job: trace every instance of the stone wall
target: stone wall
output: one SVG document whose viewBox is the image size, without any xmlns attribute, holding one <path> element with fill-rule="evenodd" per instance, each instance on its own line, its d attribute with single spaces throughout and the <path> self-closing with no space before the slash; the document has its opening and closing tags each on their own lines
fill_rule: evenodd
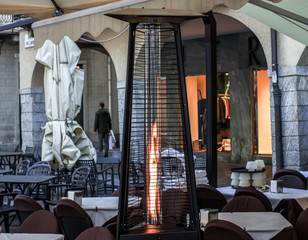
<svg viewBox="0 0 308 240">
<path fill-rule="evenodd" d="M 45 112 L 45 105 L 44 92 L 43 88 L 27 88 L 20 90 L 21 106 L 21 120 L 22 142 L 22 148 L 24 149 L 28 146 L 35 146 L 39 148 L 41 147 L 43 137 L 44 133 L 41 129 L 41 127 L 44 127 L 47 121 L 47 118 Z"/>
<path fill-rule="evenodd" d="M 0 43 L 0 47 L 0 112 L 0 151 L 14 151 L 16 147 L 20 142 L 19 100 L 19 75 L 18 77 L 19 69 L 19 49 L 18 45 L 12 43 L 12 42 L 2 39 L 4 41 L 2 47 Z"/>
<path fill-rule="evenodd" d="M 299 170 L 308 170 L 308 95 L 308 67 L 295 67 L 285 67 L 279 68 L 279 86 L 281 93 L 281 106 L 282 136 L 283 156 L 284 168 Z M 272 132 L 273 158 L 273 170 L 276 169 L 275 146 L 275 125 L 274 116 L 273 89 L 271 89 L 271 110 Z"/>
</svg>

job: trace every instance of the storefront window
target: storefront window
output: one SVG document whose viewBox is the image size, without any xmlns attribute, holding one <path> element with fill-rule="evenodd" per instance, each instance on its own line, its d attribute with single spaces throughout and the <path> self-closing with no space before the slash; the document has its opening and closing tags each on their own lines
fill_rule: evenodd
<svg viewBox="0 0 308 240">
<path fill-rule="evenodd" d="M 257 146 L 255 146 L 255 154 L 272 154 L 271 133 L 270 107 L 270 98 L 269 83 L 269 79 L 267 76 L 267 70 L 262 70 L 260 71 L 255 71 L 255 86 L 256 86 L 255 90 L 256 108 L 255 106 L 256 112 L 256 141 Z"/>
<path fill-rule="evenodd" d="M 191 133 L 192 140 L 193 146 L 194 151 L 206 151 L 206 135 L 207 131 L 206 124 L 206 75 L 201 75 L 199 76 L 190 76 L 186 77 L 187 92 L 190 117 Z M 229 73 L 221 73 L 217 75 L 217 147 L 219 152 L 231 152 L 230 131 L 230 95 L 229 91 L 230 87 Z"/>
</svg>

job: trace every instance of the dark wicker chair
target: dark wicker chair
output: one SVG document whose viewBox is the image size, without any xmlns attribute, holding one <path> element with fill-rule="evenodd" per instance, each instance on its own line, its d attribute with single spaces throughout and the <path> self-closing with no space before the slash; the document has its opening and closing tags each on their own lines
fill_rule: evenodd
<svg viewBox="0 0 308 240">
<path fill-rule="evenodd" d="M 55 234 L 59 233 L 59 228 L 57 219 L 54 214 L 49 211 L 45 210 L 38 210 L 30 215 L 22 224 L 18 232 L 21 233 L 44 233 Z"/>
<path fill-rule="evenodd" d="M 236 190 L 234 194 L 234 198 L 240 196 L 249 196 L 254 197 L 261 201 L 264 206 L 266 211 L 272 211 L 272 207 L 271 203 L 267 197 L 261 192 L 257 190 L 256 189 L 243 187 Z"/>
<path fill-rule="evenodd" d="M 111 232 L 114 237 L 116 237 L 117 227 L 117 225 L 118 215 L 115 216 L 104 223 L 102 226 L 103 227 L 107 229 Z"/>
<path fill-rule="evenodd" d="M 281 169 L 275 173 L 273 179 L 276 180 L 283 180 L 283 187 L 290 188 L 303 189 L 307 189 L 307 181 L 305 177 L 299 172 L 294 170 L 288 169 Z"/>
<path fill-rule="evenodd" d="M 298 240 L 307 240 L 308 238 L 308 209 L 305 209 L 299 216 L 297 219 L 295 227 L 297 235 Z"/>
<path fill-rule="evenodd" d="M 289 226 L 291 227 L 287 227 L 282 230 L 273 237 L 269 239 L 271 240 L 297 240 L 296 234 L 295 230 L 293 226 Z"/>
<path fill-rule="evenodd" d="M 229 202 L 223 207 L 222 212 L 264 212 L 265 210 L 265 208 L 261 201 L 254 197 L 248 196 L 240 196 L 233 199 Z"/>
<path fill-rule="evenodd" d="M 227 203 L 227 201 L 225 197 L 215 188 L 209 185 L 202 184 L 198 184 L 196 190 L 197 196 L 197 200 L 199 209 L 210 208 L 218 209 L 220 211 Z"/>
<path fill-rule="evenodd" d="M 186 216 L 188 209 L 188 204 L 187 193 L 183 192 L 182 190 L 176 189 L 169 189 L 167 190 L 162 192 L 162 220 L 163 224 L 170 225 L 181 225 L 186 222 Z"/>
<path fill-rule="evenodd" d="M 90 217 L 82 207 L 75 202 L 71 200 L 67 199 L 63 199 L 58 202 L 58 203 L 54 209 L 55 215 L 57 216 L 60 227 L 62 232 L 65 236 L 67 240 L 74 240 L 80 233 L 89 228 L 94 227 L 93 223 Z"/>
<path fill-rule="evenodd" d="M 16 196 L 14 200 L 14 208 L 17 214 L 17 216 L 21 223 L 23 223 L 26 218 L 33 213 L 39 210 L 43 210 L 42 206 L 38 203 L 32 198 L 26 195 L 20 194 Z"/>
<path fill-rule="evenodd" d="M 274 212 L 278 212 L 284 216 L 293 226 L 295 226 L 297 219 L 303 211 L 303 209 L 298 203 L 295 199 L 282 199 L 275 208 L 274 211 Z"/>
<path fill-rule="evenodd" d="M 77 240 L 115 240 L 115 238 L 108 229 L 107 229 L 103 227 L 92 227 L 82 232 L 76 239 Z"/>
<path fill-rule="evenodd" d="M 204 240 L 227 240 L 225 239 L 232 240 L 253 240 L 253 238 L 244 230 L 238 226 L 230 222 L 223 220 L 216 219 L 214 220 L 210 220 L 207 224 L 204 229 Z"/>
</svg>

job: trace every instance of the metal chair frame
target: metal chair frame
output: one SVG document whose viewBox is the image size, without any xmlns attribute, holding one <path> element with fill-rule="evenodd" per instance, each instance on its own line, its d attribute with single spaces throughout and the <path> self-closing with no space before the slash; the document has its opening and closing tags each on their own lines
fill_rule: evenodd
<svg viewBox="0 0 308 240">
<path fill-rule="evenodd" d="M 91 196 L 98 196 L 98 191 L 104 189 L 105 194 L 107 194 L 107 183 L 111 181 L 111 188 L 114 189 L 114 185 L 112 179 L 107 179 L 108 175 L 112 174 L 113 168 L 111 167 L 107 167 L 98 171 L 96 165 L 96 164 L 93 159 L 89 160 L 78 160 L 77 164 L 79 167 L 82 166 L 86 166 L 90 167 L 90 173 L 88 179 L 88 184 L 90 187 Z M 109 170 L 110 171 L 112 172 L 110 174 Z"/>
</svg>

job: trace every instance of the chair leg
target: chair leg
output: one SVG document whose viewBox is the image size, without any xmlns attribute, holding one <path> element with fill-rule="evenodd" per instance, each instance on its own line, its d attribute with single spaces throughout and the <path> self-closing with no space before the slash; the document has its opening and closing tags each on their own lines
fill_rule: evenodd
<svg viewBox="0 0 308 240">
<path fill-rule="evenodd" d="M 4 213 L 6 214 L 3 214 L 4 221 L 5 231 L 7 233 L 11 232 L 9 230 L 9 213 Z"/>
</svg>

